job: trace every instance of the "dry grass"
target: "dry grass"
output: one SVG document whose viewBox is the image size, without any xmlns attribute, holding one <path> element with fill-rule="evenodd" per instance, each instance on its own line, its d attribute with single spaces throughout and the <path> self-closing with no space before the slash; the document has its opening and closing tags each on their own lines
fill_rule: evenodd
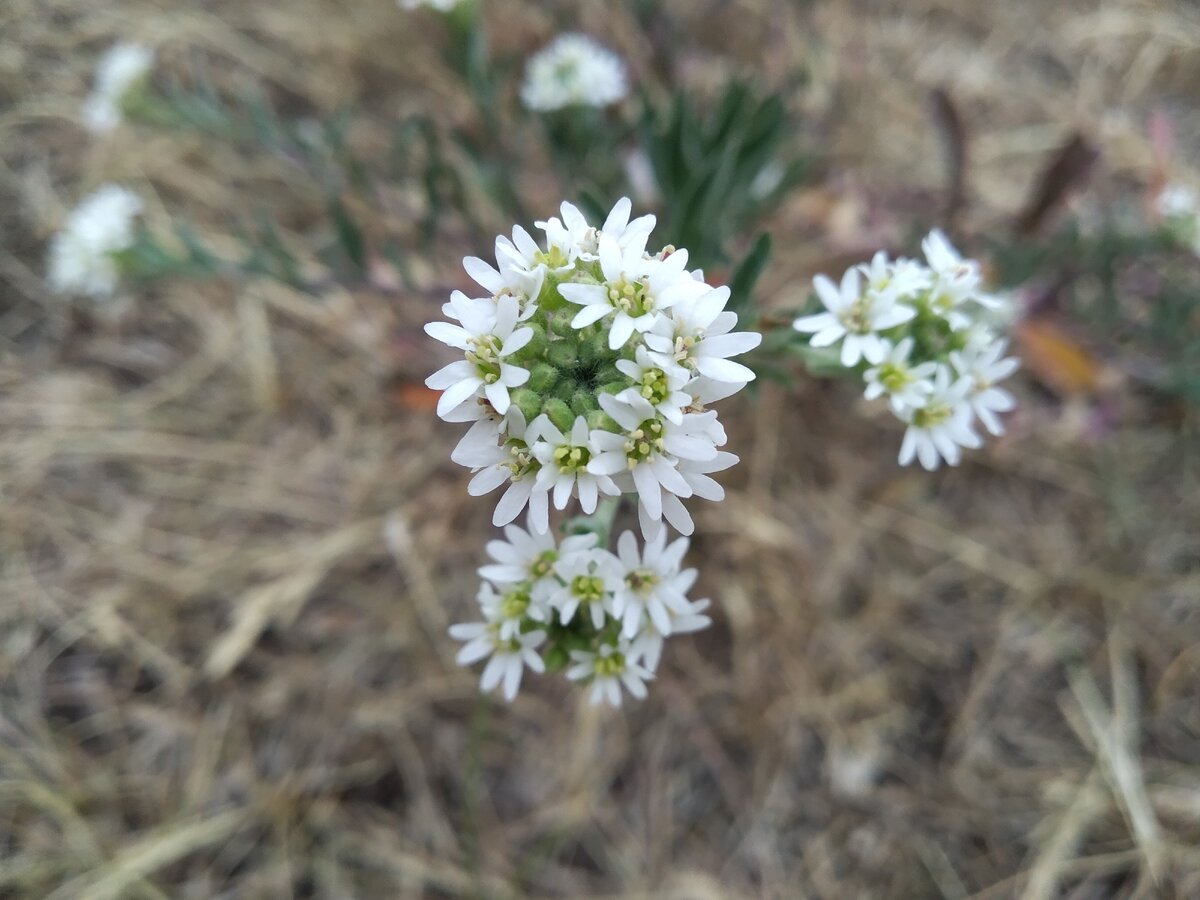
<svg viewBox="0 0 1200 900">
<path fill-rule="evenodd" d="M 229 234 L 234 211 L 265 205 L 306 245 L 320 203 L 271 160 L 186 137 L 125 135 L 94 147 L 73 122 L 97 51 L 120 33 L 161 43 L 166 66 L 211 65 L 232 85 L 258 77 L 301 107 L 363 106 L 365 143 L 400 111 L 425 107 L 460 121 L 471 111 L 437 58 L 431 18 L 398 14 L 389 0 L 245 2 L 8 0 L 0 11 L 0 567 L 0 898 L 526 897 L 1090 898 L 1200 896 L 1200 517 L 1195 413 L 1164 415 L 1156 399 L 1117 388 L 1121 426 L 1101 442 L 1087 441 L 1078 413 L 1026 384 L 1012 436 L 936 478 L 895 468 L 893 425 L 866 417 L 844 385 L 768 386 L 731 410 L 731 445 L 743 455 L 724 505 L 704 510 L 691 556 L 719 612 L 710 632 L 673 642 L 649 701 L 616 715 L 588 708 L 558 682 L 538 683 L 509 708 L 477 698 L 474 673 L 456 670 L 445 626 L 467 612 L 487 521 L 447 454 L 456 430 L 397 400 L 396 388 L 432 365 L 416 331 L 456 273 L 463 245 L 417 265 L 428 294 L 336 289 L 317 299 L 265 284 L 166 284 L 111 312 L 49 298 L 39 278 L 42 240 L 86 185 L 125 179 L 153 198 L 151 218 L 186 214 L 216 240 Z M 1152 173 L 1144 122 L 1152 106 L 1174 111 L 1183 145 L 1195 137 L 1200 17 L 1186 2 L 823 2 L 805 9 L 748 1 L 674 6 L 688 77 L 702 83 L 751 62 L 773 75 L 803 57 L 814 74 L 803 99 L 836 166 L 825 202 L 811 195 L 781 214 L 768 290 L 783 305 L 830 252 L 902 232 L 909 210 L 863 216 L 861 196 L 930 196 L 944 178 L 924 103 L 929 87 L 950 86 L 973 133 L 970 226 L 983 231 L 1013 212 L 1049 151 L 1074 127 L 1089 131 L 1106 153 L 1090 203 Z M 505 47 L 531 46 L 552 28 L 552 16 L 533 4 L 496 1 Z M 629 15 L 606 4 L 583 9 L 587 26 L 643 60 L 649 49 Z M 537 206 L 560 191 L 532 168 L 524 189 Z"/>
</svg>

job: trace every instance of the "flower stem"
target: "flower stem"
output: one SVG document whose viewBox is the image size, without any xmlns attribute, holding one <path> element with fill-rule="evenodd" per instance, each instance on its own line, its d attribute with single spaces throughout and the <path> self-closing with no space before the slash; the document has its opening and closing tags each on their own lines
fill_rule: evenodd
<svg viewBox="0 0 1200 900">
<path fill-rule="evenodd" d="M 564 530 L 569 535 L 592 533 L 596 535 L 599 547 L 607 547 L 610 541 L 615 519 L 622 502 L 622 496 L 602 498 L 594 514 L 587 516 L 576 516 L 566 524 Z"/>
</svg>

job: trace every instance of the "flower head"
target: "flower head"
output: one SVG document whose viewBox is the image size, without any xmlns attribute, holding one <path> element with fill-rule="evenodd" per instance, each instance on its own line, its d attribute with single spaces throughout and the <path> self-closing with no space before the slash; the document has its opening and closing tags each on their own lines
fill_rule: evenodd
<svg viewBox="0 0 1200 900">
<path fill-rule="evenodd" d="M 110 184 L 102 187 L 83 200 L 67 217 L 62 228 L 50 242 L 47 264 L 49 285 L 57 294 L 81 294 L 96 297 L 110 296 L 116 291 L 120 273 L 116 255 L 130 247 L 134 241 L 133 222 L 142 209 L 142 202 L 136 194 L 121 186 Z"/>
<path fill-rule="evenodd" d="M 628 90 L 625 66 L 618 56 L 591 38 L 580 34 L 568 33 L 559 36 L 530 59 L 521 93 L 522 102 L 531 110 L 546 112 L 573 106 L 605 107 L 623 99 Z"/>
<path fill-rule="evenodd" d="M 902 301 L 894 291 L 862 290 L 861 272 L 856 267 L 846 270 L 839 286 L 823 275 L 817 275 L 813 282 L 817 294 L 826 312 L 798 318 L 792 324 L 796 330 L 812 334 L 811 346 L 823 347 L 841 343 L 841 363 L 847 367 L 854 367 L 862 358 L 872 364 L 879 364 L 887 354 L 888 342 L 880 333 L 905 323 L 916 315 L 915 309 Z"/>
<path fill-rule="evenodd" d="M 971 427 L 972 409 L 969 398 L 972 383 L 966 378 L 955 378 L 949 366 L 941 365 L 937 370 L 929 390 L 920 406 L 907 408 L 901 414 L 901 418 L 908 423 L 899 454 L 900 465 L 908 465 L 915 457 L 926 470 L 935 470 L 943 460 L 953 467 L 961 460 L 961 447 L 978 448 L 983 443 Z"/>
<path fill-rule="evenodd" d="M 590 685 L 589 698 L 593 705 L 605 702 L 614 707 L 620 707 L 622 700 L 622 687 L 636 699 L 644 699 L 648 693 L 644 682 L 653 679 L 653 673 L 635 660 L 629 642 L 602 643 L 596 651 L 573 650 L 570 655 L 573 665 L 567 670 L 567 678 Z"/>
<path fill-rule="evenodd" d="M 122 103 L 132 88 L 140 82 L 153 65 L 155 51 L 143 45 L 132 43 L 119 43 L 108 50 L 102 58 L 98 66 L 93 89 L 83 106 L 83 121 L 88 130 L 97 133 L 112 131 L 122 120 Z"/>
</svg>

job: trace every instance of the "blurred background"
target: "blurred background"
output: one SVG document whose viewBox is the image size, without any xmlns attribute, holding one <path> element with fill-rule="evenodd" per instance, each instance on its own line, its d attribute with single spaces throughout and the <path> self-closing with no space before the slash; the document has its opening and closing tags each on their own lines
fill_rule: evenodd
<svg viewBox="0 0 1200 900">
<path fill-rule="evenodd" d="M 0 27 L 0 898 L 676 897 L 681 898 L 1140 898 L 1200 897 L 1200 258 L 1158 200 L 1167 184 L 1200 185 L 1200 9 L 1186 0 L 908 0 L 562 3 L 481 0 L 478 20 L 379 1 L 4 0 Z M 492 504 L 466 495 L 467 474 L 448 459 L 462 428 L 439 422 L 423 377 L 446 360 L 420 330 L 454 288 L 468 289 L 460 258 L 489 253 L 495 235 L 553 213 L 564 197 L 599 206 L 626 190 L 660 217 L 654 245 L 714 240 L 705 262 L 716 283 L 744 277 L 743 321 L 768 332 L 808 303 L 814 273 L 836 274 L 880 248 L 911 254 L 927 229 L 942 226 L 1023 309 L 1010 349 L 1023 360 L 1007 435 L 936 474 L 896 466 L 901 426 L 847 382 L 814 377 L 799 354 L 774 359 L 722 414 L 741 465 L 722 476 L 729 498 L 700 508 L 689 560 L 714 604 L 714 627 L 671 641 L 647 701 L 599 710 L 560 679 L 529 680 L 514 705 L 478 693 L 478 672 L 456 667 L 447 625 L 470 617 Z M 81 196 L 110 180 L 137 190 L 158 245 L 140 247 L 138 276 L 105 301 L 56 296 L 45 283 L 46 245 Z M 626 60 L 634 93 L 584 124 L 523 111 L 517 97 L 525 59 L 562 30 L 588 33 Z M 98 137 L 81 120 L 100 56 L 119 40 L 153 47 L 156 106 Z M 690 122 L 679 165 L 698 180 L 746 132 L 720 126 L 721 111 L 764 111 L 753 176 L 694 210 L 666 166 L 674 122 Z M 211 263 L 221 255 L 246 261 L 235 273 Z"/>
</svg>

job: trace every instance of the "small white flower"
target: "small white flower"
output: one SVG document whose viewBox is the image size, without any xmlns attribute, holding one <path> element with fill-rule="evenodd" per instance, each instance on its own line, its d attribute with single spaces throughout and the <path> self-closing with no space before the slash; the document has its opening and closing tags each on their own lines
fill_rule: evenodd
<svg viewBox="0 0 1200 900">
<path fill-rule="evenodd" d="M 627 393 L 642 397 L 662 416 L 677 425 L 682 423 L 684 408 L 690 405 L 693 397 L 683 389 L 690 381 L 688 371 L 677 364 L 665 364 L 652 356 L 642 345 L 635 350 L 635 360 L 620 359 L 615 364 L 618 370 L 634 381 L 634 385 L 617 395 L 619 399 Z"/>
<path fill-rule="evenodd" d="M 893 411 L 898 415 L 905 410 L 922 406 L 933 388 L 932 379 L 938 368 L 936 363 L 929 361 L 914 365 L 908 361 L 915 342 L 911 337 L 906 337 L 895 345 L 884 360 L 864 372 L 864 379 L 867 385 L 864 394 L 866 399 L 873 400 L 886 395 Z"/>
<path fill-rule="evenodd" d="M 142 202 L 136 194 L 121 186 L 110 184 L 100 188 L 83 200 L 67 217 L 62 228 L 50 242 L 47 264 L 49 285 L 54 292 L 62 294 L 80 294 L 96 297 L 110 296 L 115 292 L 119 281 L 119 269 L 115 255 L 129 248 L 134 241 L 133 222 L 142 209 Z"/>
<path fill-rule="evenodd" d="M 594 514 L 600 493 L 612 496 L 619 495 L 620 491 L 609 476 L 588 471 L 593 449 L 586 420 L 581 416 L 577 417 L 569 435 L 565 435 L 543 414 L 530 427 L 539 435 L 531 450 L 542 466 L 537 477 L 537 489 L 545 491 L 553 490 L 553 503 L 556 509 L 563 510 L 574 493 L 578 496 L 582 511 L 587 515 Z"/>
<path fill-rule="evenodd" d="M 754 371 L 727 358 L 755 349 L 761 342 L 761 335 L 751 332 L 730 333 L 737 323 L 737 314 L 724 309 L 730 295 L 728 286 L 712 289 L 692 280 L 700 289 L 690 288 L 687 295 L 675 303 L 669 317 L 662 317 L 645 339 L 651 357 L 664 367 L 674 365 L 714 381 L 742 386 L 755 378 Z"/>
<path fill-rule="evenodd" d="M 445 13 L 453 11 L 456 7 L 472 0 L 397 0 L 397 4 L 403 9 L 408 10 L 414 10 L 422 7 L 426 7 L 435 11 Z"/>
<path fill-rule="evenodd" d="M 1155 209 L 1160 216 L 1165 219 L 1187 220 L 1200 216 L 1200 198 L 1195 190 L 1188 186 L 1177 182 L 1173 182 L 1163 187 L 1156 197 L 1155 204 Z"/>
<path fill-rule="evenodd" d="M 593 549 L 561 557 L 555 562 L 554 573 L 563 583 L 549 594 L 548 602 L 559 611 L 560 621 L 564 625 L 570 624 L 581 607 L 584 615 L 598 631 L 604 626 L 607 615 L 611 613 L 614 593 L 622 587 L 622 572 L 619 560 L 606 550 Z"/>
<path fill-rule="evenodd" d="M 645 256 L 645 237 L 634 240 L 624 247 L 606 233 L 599 237 L 598 255 L 604 280 L 602 284 L 571 283 L 560 285 L 559 292 L 565 300 L 583 307 L 571 322 L 572 327 L 580 329 L 610 316 L 609 347 L 614 350 L 624 346 L 634 332 L 645 333 L 655 326 L 659 313 L 697 291 L 698 285 L 684 271 L 687 259 L 687 251 L 676 251 L 662 260 L 650 259 Z"/>
<path fill-rule="evenodd" d="M 922 248 L 933 275 L 933 281 L 926 301 L 931 311 L 945 319 L 953 330 L 962 330 L 972 325 L 976 317 L 964 311 L 964 305 L 973 302 L 985 308 L 994 308 L 1003 304 L 1003 300 L 985 293 L 981 290 L 982 275 L 979 263 L 974 260 L 964 259 L 940 230 L 934 229 L 923 241 Z"/>
<path fill-rule="evenodd" d="M 903 258 L 891 261 L 885 251 L 878 251 L 869 263 L 860 265 L 859 268 L 866 280 L 866 293 L 876 296 L 886 295 L 894 299 L 907 299 L 931 286 L 932 276 L 929 270 L 915 261 Z"/>
<path fill-rule="evenodd" d="M 83 107 L 83 120 L 86 128 L 96 134 L 113 130 L 122 120 L 121 104 L 128 93 L 150 70 L 154 59 L 154 51 L 143 45 L 132 43 L 119 43 L 108 50 L 99 63 L 93 88 Z"/>
<path fill-rule="evenodd" d="M 487 450 L 480 447 L 477 455 L 468 460 L 475 473 L 468 485 L 468 493 L 473 496 L 484 496 L 505 483 L 509 485 L 497 505 L 493 515 L 493 524 L 499 527 L 509 524 L 528 506 L 530 528 L 538 533 L 545 533 L 549 530 L 548 493 L 537 486 L 537 475 L 541 465 L 531 451 L 529 442 L 536 436 L 527 433 L 529 429 L 519 408 L 512 406 L 506 416 L 503 442 Z"/>
<path fill-rule="evenodd" d="M 589 550 L 596 545 L 596 535 L 592 533 L 568 536 L 558 545 L 550 531 L 540 533 L 531 527 L 527 530 L 515 525 L 505 526 L 507 541 L 495 540 L 487 542 L 486 551 L 495 562 L 479 568 L 479 575 L 501 586 L 530 582 L 536 587 L 547 580 L 553 581 L 554 567 L 559 559 Z"/>
<path fill-rule="evenodd" d="M 660 634 L 667 637 L 672 632 L 671 613 L 683 614 L 687 609 L 687 592 L 695 582 L 698 572 L 694 569 L 681 570 L 681 564 L 689 544 L 687 538 L 679 538 L 667 546 L 666 530 L 662 528 L 656 538 L 647 541 L 641 552 L 633 532 L 625 531 L 618 540 L 617 554 L 622 570 L 622 586 L 616 591 L 613 603 L 613 615 L 622 622 L 622 636 L 631 640 L 641 630 L 644 617 L 648 617 Z"/>
<path fill-rule="evenodd" d="M 552 612 L 544 592 L 535 592 L 529 583 L 510 584 L 501 592 L 485 580 L 480 586 L 477 600 L 487 622 L 497 625 L 497 634 L 500 640 L 510 640 L 519 637 L 523 625 L 527 622 L 547 623 L 551 619 Z"/>
<path fill-rule="evenodd" d="M 902 324 L 915 317 L 915 310 L 887 293 L 862 293 L 859 269 L 851 268 L 846 271 L 839 287 L 822 274 L 815 277 L 813 283 L 819 298 L 827 312 L 797 318 L 792 325 L 797 331 L 814 334 L 809 343 L 814 347 L 826 347 L 841 341 L 841 363 L 848 368 L 856 366 L 863 357 L 871 364 L 881 363 L 888 351 L 889 342 L 878 333 Z"/>
<path fill-rule="evenodd" d="M 969 341 L 965 349 L 950 353 L 950 360 L 959 375 L 969 379 L 971 385 L 967 397 L 969 403 L 977 418 L 992 435 L 1002 435 L 1005 428 L 995 413 L 1011 411 L 1016 405 L 1012 394 L 996 385 L 1000 381 L 1010 376 L 1020 366 L 1017 359 L 1003 356 L 1007 348 L 1007 341 L 993 337 L 981 332 L 976 340 Z"/>
<path fill-rule="evenodd" d="M 693 496 L 715 502 L 723 500 L 725 495 L 723 487 L 709 476 L 713 473 L 730 468 L 740 460 L 736 455 L 725 451 L 719 451 L 715 458 L 706 461 L 680 460 L 676 463 L 677 471 L 691 490 Z M 662 505 L 662 519 L 652 519 L 643 502 L 639 501 L 638 507 L 639 523 L 646 540 L 654 540 L 664 527 L 663 519 L 682 535 L 692 535 L 695 522 L 679 497 L 669 492 L 664 492 L 661 497 Z"/>
<path fill-rule="evenodd" d="M 589 37 L 580 34 L 568 33 L 559 36 L 530 59 L 520 97 L 526 107 L 532 110 L 546 112 L 573 106 L 604 107 L 620 101 L 628 91 L 625 66 L 618 56 Z"/>
<path fill-rule="evenodd" d="M 916 457 L 926 470 L 935 470 L 943 459 L 950 465 L 957 465 L 961 458 L 960 447 L 977 448 L 983 443 L 971 427 L 972 409 L 968 396 L 972 386 L 970 378 L 953 379 L 949 365 L 939 365 L 929 393 L 920 407 L 905 409 L 899 416 L 908 424 L 899 454 L 899 464 L 908 465 Z"/>
<path fill-rule="evenodd" d="M 443 391 L 437 407 L 438 416 L 444 416 L 471 396 L 485 395 L 498 414 L 505 414 L 510 406 L 509 389 L 524 384 L 529 378 L 529 370 L 504 362 L 507 357 L 523 348 L 533 337 L 534 331 L 527 327 L 514 330 L 520 315 L 519 303 L 515 297 L 506 295 L 494 300 L 472 300 L 456 291 L 449 304 L 461 325 L 442 322 L 428 323 L 424 330 L 432 337 L 448 345 L 466 351 L 466 359 L 449 364 L 425 380 L 426 387 Z"/>
<path fill-rule="evenodd" d="M 666 637 L 657 630 L 652 622 L 648 621 L 642 631 L 631 641 L 628 653 L 652 673 L 657 671 Z M 711 625 L 712 619 L 704 613 L 710 605 L 710 600 L 703 599 L 693 602 L 689 600 L 681 612 L 669 611 L 671 626 L 670 634 L 674 635 L 697 632 Z"/>
<path fill-rule="evenodd" d="M 490 656 L 481 676 L 481 690 L 490 691 L 503 682 L 503 696 L 510 702 L 516 697 L 525 667 L 537 673 L 545 672 L 545 664 L 535 649 L 545 640 L 546 633 L 539 629 L 507 638 L 500 637 L 500 622 L 475 622 L 452 625 L 449 630 L 450 635 L 457 640 L 466 642 L 457 655 L 456 663 L 465 666 Z"/>
<path fill-rule="evenodd" d="M 567 678 L 590 684 L 589 700 L 593 706 L 605 701 L 614 707 L 620 707 L 622 699 L 622 686 L 635 698 L 644 699 L 648 693 L 644 682 L 653 679 L 653 674 L 633 658 L 628 642 L 620 642 L 617 646 L 602 644 L 597 652 L 572 650 L 570 655 L 574 663 L 567 671 Z"/>
</svg>

